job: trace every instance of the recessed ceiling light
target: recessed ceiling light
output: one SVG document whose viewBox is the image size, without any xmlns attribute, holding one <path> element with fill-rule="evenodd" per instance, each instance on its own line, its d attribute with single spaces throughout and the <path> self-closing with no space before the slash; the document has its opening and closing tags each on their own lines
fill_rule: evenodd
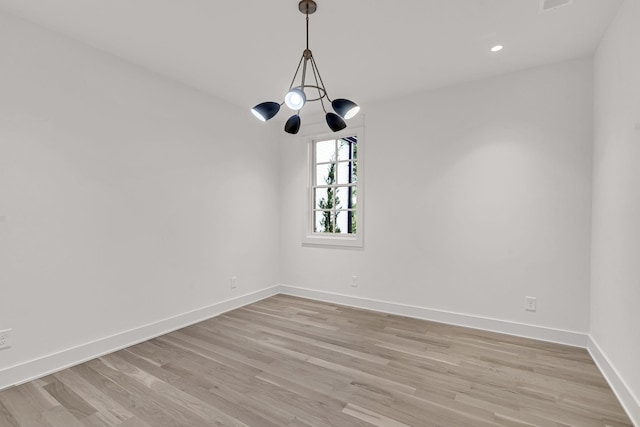
<svg viewBox="0 0 640 427">
<path fill-rule="evenodd" d="M 496 45 L 491 48 L 491 52 L 497 52 L 502 50 L 503 48 L 503 46 L 501 45 Z"/>
</svg>

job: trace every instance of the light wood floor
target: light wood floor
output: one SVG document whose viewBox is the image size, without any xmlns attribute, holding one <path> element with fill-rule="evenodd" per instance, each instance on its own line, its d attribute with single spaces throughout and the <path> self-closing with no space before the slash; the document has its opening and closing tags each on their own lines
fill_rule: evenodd
<svg viewBox="0 0 640 427">
<path fill-rule="evenodd" d="M 0 426 L 77 427 L 249 426 L 256 427 L 444 426 L 538 426 L 615 427 L 632 425 L 587 352 L 581 349 L 361 310 L 285 296 L 276 296 L 187 328 L 0 393 Z"/>
</svg>

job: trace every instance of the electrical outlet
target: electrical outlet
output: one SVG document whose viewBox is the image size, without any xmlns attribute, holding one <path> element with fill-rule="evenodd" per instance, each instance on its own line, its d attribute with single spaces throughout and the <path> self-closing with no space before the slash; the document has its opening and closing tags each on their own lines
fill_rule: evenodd
<svg viewBox="0 0 640 427">
<path fill-rule="evenodd" d="M 230 280 L 230 285 L 231 289 L 235 289 L 237 286 L 237 278 L 236 276 L 232 276 Z"/>
<path fill-rule="evenodd" d="M 527 296 L 525 299 L 525 310 L 528 311 L 535 312 L 537 308 L 537 301 L 536 297 L 531 297 Z"/>
<path fill-rule="evenodd" d="M 4 330 L 0 331 L 0 350 L 5 349 L 11 347 L 10 340 L 10 335 L 11 329 L 6 329 L 8 330 Z"/>
<path fill-rule="evenodd" d="M 351 279 L 351 287 L 358 287 L 358 277 L 354 275 Z"/>
</svg>

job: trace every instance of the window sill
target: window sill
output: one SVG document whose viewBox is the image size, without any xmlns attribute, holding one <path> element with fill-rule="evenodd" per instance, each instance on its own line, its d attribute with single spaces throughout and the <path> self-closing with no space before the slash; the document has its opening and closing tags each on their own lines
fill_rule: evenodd
<svg viewBox="0 0 640 427">
<path fill-rule="evenodd" d="M 362 235 L 352 236 L 330 236 L 319 234 L 312 234 L 310 235 L 303 236 L 302 243 L 303 246 L 320 247 L 362 248 L 363 246 Z"/>
</svg>

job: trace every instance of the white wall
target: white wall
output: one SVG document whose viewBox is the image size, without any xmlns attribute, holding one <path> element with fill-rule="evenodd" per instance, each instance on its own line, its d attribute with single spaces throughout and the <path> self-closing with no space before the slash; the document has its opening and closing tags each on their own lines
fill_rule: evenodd
<svg viewBox="0 0 640 427">
<path fill-rule="evenodd" d="M 274 149 L 275 133 L 259 125 L 246 110 L 234 107 L 140 68 L 7 15 L 0 15 L 0 329 L 13 328 L 13 348 L 0 351 L 0 370 L 53 353 L 273 285 L 278 284 L 278 149 Z M 232 275 L 238 276 L 238 288 L 232 291 L 228 282 Z"/>
<path fill-rule="evenodd" d="M 302 247 L 300 241 L 307 181 L 306 146 L 288 138 L 281 142 L 283 169 L 281 176 L 282 280 L 287 285 L 534 325 L 584 333 L 588 332 L 593 89 L 591 58 L 552 65 L 458 86 L 363 106 L 366 116 L 365 234 L 363 251 Z M 534 313 L 524 311 L 525 295 L 538 297 L 538 311 Z M 359 288 L 350 287 L 351 275 L 359 276 Z"/>
<path fill-rule="evenodd" d="M 635 397 L 636 419 L 640 421 L 640 309 L 638 305 L 640 301 L 640 24 L 640 1 L 626 0 L 602 41 L 595 58 L 595 126 L 593 204 L 592 280 L 591 315 L 591 336 Z"/>
</svg>

